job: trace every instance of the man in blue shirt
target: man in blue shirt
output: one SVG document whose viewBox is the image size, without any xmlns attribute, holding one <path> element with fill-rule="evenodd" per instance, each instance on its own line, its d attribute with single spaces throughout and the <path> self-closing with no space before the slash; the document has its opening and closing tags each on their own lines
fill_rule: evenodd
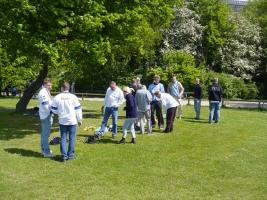
<svg viewBox="0 0 267 200">
<path fill-rule="evenodd" d="M 151 117 L 152 127 L 154 128 L 156 123 L 154 115 L 154 114 L 156 110 L 157 121 L 158 119 L 158 125 L 160 129 L 163 129 L 164 127 L 164 121 L 162 113 L 162 105 L 160 101 L 159 102 L 158 98 L 154 95 L 156 91 L 157 92 L 165 93 L 164 85 L 161 83 L 160 82 L 160 76 L 156 75 L 154 77 L 154 81 L 153 83 L 149 85 L 148 89 L 150 92 L 152 96 L 151 109 Z"/>
<path fill-rule="evenodd" d="M 170 95 L 174 97 L 178 104 L 178 108 L 177 110 L 178 112 L 176 114 L 177 118 L 181 119 L 182 115 L 182 106 L 181 101 L 183 96 L 184 90 L 184 88 L 180 82 L 179 82 L 175 76 L 172 79 L 171 83 L 168 85 L 168 89 L 167 90 Z"/>
</svg>

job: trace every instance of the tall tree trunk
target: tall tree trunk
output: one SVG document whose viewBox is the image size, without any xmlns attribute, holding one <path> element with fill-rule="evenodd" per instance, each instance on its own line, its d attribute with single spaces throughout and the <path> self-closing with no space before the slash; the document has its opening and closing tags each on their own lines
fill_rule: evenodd
<svg viewBox="0 0 267 200">
<path fill-rule="evenodd" d="M 48 73 L 48 62 L 46 62 L 43 66 L 43 68 L 41 69 L 37 78 L 34 82 L 32 82 L 30 86 L 24 90 L 23 95 L 16 105 L 16 112 L 22 112 L 26 111 L 27 106 L 29 102 L 38 89 L 42 86 L 43 80 L 47 77 Z"/>
</svg>

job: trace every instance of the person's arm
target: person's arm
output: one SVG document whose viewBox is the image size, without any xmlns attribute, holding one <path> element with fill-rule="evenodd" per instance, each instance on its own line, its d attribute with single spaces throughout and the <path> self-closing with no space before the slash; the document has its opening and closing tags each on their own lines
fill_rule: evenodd
<svg viewBox="0 0 267 200">
<path fill-rule="evenodd" d="M 170 93 L 170 84 L 168 84 L 167 91 L 167 93 L 171 94 Z"/>
<path fill-rule="evenodd" d="M 79 126 L 82 122 L 82 113 L 81 104 L 80 104 L 78 99 L 75 95 L 74 102 L 74 107 L 76 115 L 76 118 L 79 124 Z"/>
<path fill-rule="evenodd" d="M 161 93 L 165 93 L 164 85 L 162 84 L 160 84 L 160 91 Z"/>
<path fill-rule="evenodd" d="M 148 103 L 151 103 L 152 101 L 152 96 L 150 92 L 147 92 L 147 97 Z"/>
<path fill-rule="evenodd" d="M 125 100 L 122 90 L 119 91 L 119 96 L 118 107 L 122 105 L 123 104 Z"/>
<path fill-rule="evenodd" d="M 55 97 L 51 105 L 51 110 L 54 114 L 58 114 L 58 107 L 57 102 Z"/>
<path fill-rule="evenodd" d="M 42 94 L 39 95 L 39 100 L 41 104 L 41 105 L 43 108 L 47 113 L 51 111 L 50 110 L 49 100 L 47 96 L 48 95 Z"/>
<path fill-rule="evenodd" d="M 181 83 L 178 83 L 179 91 L 180 91 L 179 96 L 181 99 L 182 97 L 184 92 L 184 88 Z"/>
</svg>

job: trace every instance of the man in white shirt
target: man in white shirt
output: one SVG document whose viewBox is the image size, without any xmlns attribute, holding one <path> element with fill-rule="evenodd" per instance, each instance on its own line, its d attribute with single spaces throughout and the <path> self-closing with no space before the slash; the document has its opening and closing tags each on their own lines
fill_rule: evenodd
<svg viewBox="0 0 267 200">
<path fill-rule="evenodd" d="M 58 115 L 60 127 L 61 137 L 61 141 L 60 148 L 62 157 L 62 161 L 70 160 L 74 159 L 74 150 L 76 137 L 77 125 L 78 123 L 79 127 L 82 123 L 82 113 L 81 106 L 77 97 L 69 92 L 70 87 L 69 83 L 66 82 L 62 84 L 61 89 L 61 93 L 56 96 L 53 101 L 51 106 L 52 112 Z M 68 133 L 69 135 L 69 147 L 67 152 L 66 145 L 66 139 Z"/>
<path fill-rule="evenodd" d="M 162 93 L 159 91 L 158 91 L 153 94 L 161 101 L 163 108 L 163 109 L 167 110 L 166 121 L 166 127 L 164 132 L 167 133 L 172 132 L 173 130 L 173 125 L 177 108 L 178 104 L 176 100 L 170 94 L 166 93 Z"/>
<path fill-rule="evenodd" d="M 172 79 L 171 83 L 168 86 L 167 92 L 172 96 L 174 97 L 178 104 L 177 118 L 181 119 L 182 117 L 182 107 L 181 100 L 184 92 L 184 88 L 180 82 L 179 82 L 175 76 Z"/>
<path fill-rule="evenodd" d="M 110 83 L 110 87 L 107 89 L 104 102 L 105 109 L 104 110 L 104 114 L 102 122 L 100 131 L 96 134 L 99 136 L 103 136 L 104 133 L 106 128 L 109 117 L 112 116 L 112 137 L 114 138 L 116 137 L 117 129 L 118 112 L 118 108 L 124 103 L 124 96 L 122 91 L 118 86 L 117 88 L 116 82 L 112 81 Z"/>
<path fill-rule="evenodd" d="M 52 98 L 50 92 L 52 88 L 52 83 L 50 79 L 45 79 L 43 83 L 42 89 L 39 92 L 38 96 L 39 110 L 39 114 L 41 122 L 41 151 L 44 157 L 51 157 L 53 156 L 48 143 L 49 138 L 51 129 L 51 126 L 53 122 L 52 114 L 50 113 L 50 109 L 52 101 Z"/>
</svg>

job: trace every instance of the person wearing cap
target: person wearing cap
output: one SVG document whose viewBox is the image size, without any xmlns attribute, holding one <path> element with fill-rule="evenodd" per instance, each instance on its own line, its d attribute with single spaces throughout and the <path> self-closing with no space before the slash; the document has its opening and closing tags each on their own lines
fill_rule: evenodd
<svg viewBox="0 0 267 200">
<path fill-rule="evenodd" d="M 175 117 L 178 104 L 174 97 L 167 93 L 162 93 L 158 91 L 154 94 L 162 103 L 162 105 L 165 110 L 167 110 L 166 119 L 166 127 L 164 132 L 167 133 L 172 132 L 173 130 L 173 125 Z"/>
<path fill-rule="evenodd" d="M 209 106 L 210 110 L 209 117 L 209 123 L 213 123 L 212 122 L 214 119 L 215 123 L 218 123 L 220 119 L 220 110 L 222 99 L 223 94 L 223 90 L 218 81 L 218 78 L 214 78 L 213 83 L 209 86 L 208 90 L 209 98 Z"/>
<path fill-rule="evenodd" d="M 136 103 L 135 101 L 135 97 L 132 95 L 131 90 L 129 87 L 125 87 L 124 86 L 123 91 L 126 101 L 126 105 L 125 109 L 126 113 L 126 118 L 122 129 L 123 133 L 122 139 L 119 142 L 119 144 L 125 144 L 126 140 L 127 132 L 128 129 L 130 129 L 132 138 L 130 143 L 133 144 L 135 144 L 135 130 L 134 125 L 136 121 L 138 116 Z"/>
<path fill-rule="evenodd" d="M 107 89 L 104 101 L 104 114 L 100 130 L 95 134 L 100 137 L 104 135 L 105 130 L 107 126 L 108 118 L 109 120 L 110 114 L 112 117 L 112 137 L 115 138 L 117 133 L 117 127 L 118 113 L 118 109 L 124 102 L 124 96 L 122 90 L 118 87 L 117 86 L 116 82 L 112 81 L 111 80 L 109 88 Z"/>
<path fill-rule="evenodd" d="M 145 85 L 142 86 L 140 85 L 136 93 L 135 97 L 138 113 L 138 120 L 140 124 L 140 130 L 143 135 L 144 133 L 144 118 L 146 119 L 147 129 L 147 133 L 150 134 L 152 133 L 151 120 L 151 107 L 150 105 L 152 101 L 152 96 L 148 90 L 147 90 Z"/>
<path fill-rule="evenodd" d="M 42 89 L 40 90 L 38 94 L 39 110 L 39 115 L 41 122 L 41 137 L 40 141 L 41 145 L 41 151 L 44 157 L 52 157 L 53 155 L 51 150 L 50 149 L 48 140 L 50 135 L 52 123 L 53 123 L 53 117 L 50 111 L 52 101 L 52 97 L 50 93 L 50 92 L 52 88 L 52 83 L 50 79 L 45 79 L 43 83 Z"/>
<path fill-rule="evenodd" d="M 193 93 L 194 101 L 194 107 L 196 116 L 195 119 L 198 120 L 200 119 L 201 102 L 202 96 L 202 87 L 200 83 L 200 78 L 199 80 L 197 77 L 196 82 L 194 86 L 194 95 Z"/>
<path fill-rule="evenodd" d="M 75 156 L 74 153 L 75 144 L 76 140 L 77 124 L 80 126 L 82 123 L 82 113 L 81 106 L 77 97 L 69 92 L 70 86 L 69 82 L 64 82 L 61 86 L 61 93 L 55 96 L 54 100 L 53 100 L 51 108 L 52 112 L 58 115 L 60 130 L 61 138 L 60 147 L 62 162 L 66 161 L 67 160 L 73 160 Z M 66 147 L 67 143 L 67 135 L 69 136 L 69 139 L 68 152 Z"/>
<path fill-rule="evenodd" d="M 164 125 L 164 121 L 162 113 L 162 106 L 161 101 L 158 100 L 154 94 L 154 93 L 160 91 L 158 92 L 165 93 L 164 85 L 161 83 L 160 82 L 160 76 L 156 75 L 154 77 L 154 81 L 153 83 L 149 85 L 148 89 L 152 96 L 151 109 L 151 117 L 152 127 L 155 127 L 155 123 L 156 123 L 154 115 L 154 114 L 156 110 L 157 121 L 158 119 L 158 125 L 160 129 L 163 129 Z"/>
<path fill-rule="evenodd" d="M 179 82 L 175 76 L 173 76 L 172 79 L 171 83 L 168 86 L 167 92 L 172 96 L 173 96 L 176 101 L 177 101 L 178 105 L 177 113 L 176 114 L 177 118 L 181 119 L 182 117 L 182 107 L 181 100 L 184 92 L 184 88 L 180 82 Z"/>
</svg>

